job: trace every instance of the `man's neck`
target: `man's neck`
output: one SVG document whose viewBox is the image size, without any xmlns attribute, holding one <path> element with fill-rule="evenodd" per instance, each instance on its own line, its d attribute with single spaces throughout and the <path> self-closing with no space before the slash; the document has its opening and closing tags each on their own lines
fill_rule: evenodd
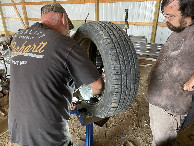
<svg viewBox="0 0 194 146">
<path fill-rule="evenodd" d="M 49 23 L 45 22 L 42 22 L 42 24 L 55 31 L 64 35 L 66 35 L 63 28 L 61 26 L 57 25 L 53 25 Z"/>
</svg>

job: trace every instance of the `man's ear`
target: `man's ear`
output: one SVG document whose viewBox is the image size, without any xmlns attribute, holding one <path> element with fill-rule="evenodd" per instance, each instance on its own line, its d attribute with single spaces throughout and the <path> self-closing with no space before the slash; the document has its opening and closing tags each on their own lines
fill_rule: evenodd
<svg viewBox="0 0 194 146">
<path fill-rule="evenodd" d="M 65 13 L 63 13 L 62 18 L 62 24 L 64 27 L 65 35 L 68 35 L 69 31 L 69 26 L 67 16 Z"/>
<path fill-rule="evenodd" d="M 64 14 L 63 12 L 61 20 L 63 25 L 65 24 L 65 19 Z"/>
<path fill-rule="evenodd" d="M 62 24 L 66 26 L 68 25 L 68 23 L 67 18 L 65 13 L 63 13 L 62 18 Z"/>
</svg>

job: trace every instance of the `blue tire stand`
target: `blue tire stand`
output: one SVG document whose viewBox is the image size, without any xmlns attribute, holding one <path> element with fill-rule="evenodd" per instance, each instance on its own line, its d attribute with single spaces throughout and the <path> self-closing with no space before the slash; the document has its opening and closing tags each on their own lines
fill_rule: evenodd
<svg viewBox="0 0 194 146">
<path fill-rule="evenodd" d="M 86 146 L 93 146 L 93 123 L 89 123 L 91 124 L 87 124 L 86 127 Z M 78 118 L 82 126 L 83 124 L 83 119 L 80 114 L 78 110 L 74 110 L 76 111 L 72 111 L 71 110 L 70 115 L 72 114 L 76 114 L 76 115 Z"/>
<path fill-rule="evenodd" d="M 93 123 L 86 125 L 86 146 L 93 146 Z"/>
</svg>

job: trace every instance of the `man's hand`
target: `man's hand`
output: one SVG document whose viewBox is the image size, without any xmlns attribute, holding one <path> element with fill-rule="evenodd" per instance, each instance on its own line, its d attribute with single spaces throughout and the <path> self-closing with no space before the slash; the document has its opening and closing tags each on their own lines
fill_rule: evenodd
<svg viewBox="0 0 194 146">
<path fill-rule="evenodd" d="M 183 90 L 192 91 L 194 91 L 194 73 L 189 80 L 183 85 Z"/>
<path fill-rule="evenodd" d="M 81 95 L 84 100 L 90 100 L 90 98 L 95 97 L 93 96 L 98 97 L 98 95 L 101 95 L 103 87 L 104 82 L 102 78 L 99 78 L 98 80 L 88 85 L 85 85 L 85 84 L 80 87 L 79 86 L 79 91 Z"/>
<path fill-rule="evenodd" d="M 99 79 L 94 82 L 90 84 L 90 86 L 92 90 L 92 94 L 93 96 L 101 94 L 102 90 L 104 86 L 104 82 L 102 78 L 100 77 Z"/>
</svg>

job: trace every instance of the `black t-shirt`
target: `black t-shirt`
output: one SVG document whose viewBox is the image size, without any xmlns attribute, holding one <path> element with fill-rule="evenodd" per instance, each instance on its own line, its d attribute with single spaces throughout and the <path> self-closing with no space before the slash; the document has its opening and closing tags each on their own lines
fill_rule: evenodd
<svg viewBox="0 0 194 146">
<path fill-rule="evenodd" d="M 59 145 L 59 144 L 63 138 L 63 121 L 69 119 L 69 107 L 72 100 L 72 96 L 74 85 L 78 87 L 83 84 L 89 84 L 97 80 L 100 76 L 95 66 L 94 65 L 76 42 L 72 39 L 48 28 L 40 23 L 36 23 L 27 29 L 19 31 L 15 36 L 12 42 L 12 55 L 10 69 L 10 90 L 9 125 L 9 130 L 11 137 L 11 141 L 22 145 L 39 146 L 45 146 L 45 144 L 54 145 Z M 44 138 L 46 142 L 43 145 L 39 140 Z"/>
</svg>

